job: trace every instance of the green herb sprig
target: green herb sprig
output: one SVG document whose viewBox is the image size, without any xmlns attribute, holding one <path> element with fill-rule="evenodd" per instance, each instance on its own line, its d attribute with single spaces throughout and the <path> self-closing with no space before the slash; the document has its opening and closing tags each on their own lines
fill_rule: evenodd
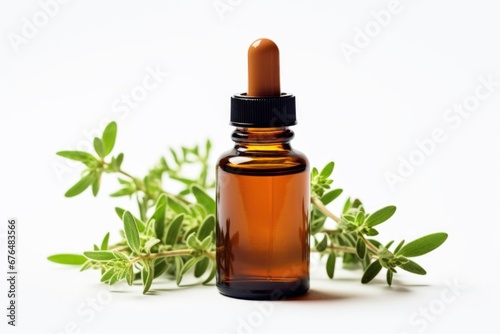
<svg viewBox="0 0 500 334">
<path fill-rule="evenodd" d="M 116 174 L 121 188 L 109 196 L 115 197 L 127 196 L 136 200 L 138 207 L 138 216 L 122 208 L 116 207 L 115 211 L 122 222 L 121 241 L 109 245 L 110 233 L 106 234 L 99 245 L 95 244 L 92 250 L 77 254 L 57 254 L 47 257 L 52 262 L 70 265 L 81 265 L 81 270 L 101 269 L 101 281 L 111 285 L 124 280 L 130 285 L 137 281 L 143 284 L 143 294 L 149 291 L 154 279 L 164 275 L 175 280 L 178 286 L 182 285 L 183 275 L 191 272 L 201 285 L 210 283 L 215 278 L 215 200 L 208 192 L 216 186 L 209 176 L 211 143 L 208 139 L 203 146 L 183 147 L 179 150 L 170 149 L 168 159 L 164 157 L 142 178 L 133 176 L 122 169 L 124 153 L 108 158 L 114 148 L 117 132 L 117 123 L 111 122 L 106 126 L 101 138 L 94 138 L 95 155 L 81 151 L 63 151 L 56 153 L 65 158 L 81 162 L 86 166 L 79 181 L 65 193 L 65 197 L 75 197 L 90 187 L 94 196 L 98 195 L 102 173 Z M 366 212 L 363 203 L 358 199 L 347 198 L 340 217 L 330 211 L 327 206 L 342 194 L 342 189 L 331 189 L 334 163 L 330 162 L 320 171 L 313 167 L 311 175 L 311 200 L 312 206 L 310 226 L 311 236 L 314 245 L 311 250 L 326 258 L 326 271 L 330 279 L 334 277 L 336 263 L 340 260 L 346 269 L 364 268 L 361 283 L 368 283 L 385 268 L 387 284 L 391 285 L 397 268 L 419 275 L 425 275 L 426 271 L 418 264 L 409 259 L 431 252 L 447 240 L 447 233 L 434 233 L 405 244 L 404 239 L 392 250 L 393 241 L 384 244 L 372 238 L 379 234 L 376 227 L 391 218 L 396 210 L 396 206 L 387 206 L 370 214 Z M 183 184 L 182 191 L 174 194 L 163 189 L 164 176 Z M 198 176 L 194 178 L 184 175 L 185 168 L 198 168 Z M 324 227 L 327 220 L 335 221 L 335 228 L 331 229 Z"/>
</svg>

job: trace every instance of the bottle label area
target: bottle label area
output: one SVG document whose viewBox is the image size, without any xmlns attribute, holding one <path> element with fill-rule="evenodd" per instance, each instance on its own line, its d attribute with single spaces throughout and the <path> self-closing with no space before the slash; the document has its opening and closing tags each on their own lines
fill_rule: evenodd
<svg viewBox="0 0 500 334">
<path fill-rule="evenodd" d="M 217 262 L 218 280 L 228 283 L 256 281 L 265 282 L 291 282 L 309 277 L 309 209 L 310 197 L 308 172 L 276 176 L 256 176 L 228 173 L 219 168 L 217 175 L 218 180 L 217 197 Z"/>
</svg>

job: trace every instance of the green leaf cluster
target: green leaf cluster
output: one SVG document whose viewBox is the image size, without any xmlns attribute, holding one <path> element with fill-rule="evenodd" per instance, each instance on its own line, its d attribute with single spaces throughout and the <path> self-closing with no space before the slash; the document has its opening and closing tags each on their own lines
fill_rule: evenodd
<svg viewBox="0 0 500 334">
<path fill-rule="evenodd" d="M 367 213 L 362 202 L 358 199 L 347 198 L 343 206 L 342 214 L 338 217 L 325 207 L 342 193 L 341 188 L 326 192 L 334 181 L 328 178 L 334 169 L 332 161 L 324 167 L 321 172 L 313 172 L 311 176 L 311 192 L 313 207 L 311 225 L 311 231 L 315 246 L 314 250 L 327 257 L 326 264 L 327 274 L 330 278 L 334 277 L 336 258 L 340 257 L 344 268 L 355 268 L 362 267 L 364 272 L 361 281 L 363 283 L 368 283 L 379 274 L 382 269 L 386 269 L 386 280 L 388 285 L 392 285 L 393 276 L 397 273 L 396 268 L 400 268 L 408 272 L 424 276 L 427 272 L 418 264 L 408 258 L 427 254 L 442 245 L 447 239 L 447 233 L 435 233 L 417 239 L 405 245 L 404 239 L 391 252 L 392 241 L 384 245 L 379 241 L 372 238 L 379 235 L 378 226 L 389 220 L 396 212 L 396 206 L 386 206 L 372 213 Z M 329 217 L 337 223 L 335 230 L 324 228 L 325 222 Z"/>
<path fill-rule="evenodd" d="M 87 167 L 82 174 L 82 178 L 68 190 L 65 194 L 66 197 L 73 197 L 85 191 L 88 187 L 92 187 L 92 192 L 95 197 L 98 194 L 100 186 L 101 177 L 103 172 L 115 172 L 120 170 L 121 163 L 123 162 L 123 154 L 119 154 L 115 157 L 113 157 L 110 163 L 106 163 L 103 159 L 111 153 L 115 143 L 117 132 L 117 126 L 116 122 L 111 122 L 106 127 L 101 138 L 97 137 L 94 138 L 93 144 L 97 157 L 89 153 L 81 151 L 63 151 L 57 152 L 58 155 L 65 158 L 81 162 Z"/>
<path fill-rule="evenodd" d="M 124 238 L 119 243 L 109 246 L 109 233 L 104 237 L 100 247 L 95 244 L 93 250 L 84 252 L 83 256 L 72 254 L 61 254 L 50 256 L 49 260 L 59 263 L 68 264 L 82 264 L 82 270 L 91 269 L 101 269 L 101 282 L 112 285 L 124 279 L 131 286 L 135 280 L 141 280 L 144 293 L 148 292 L 154 279 L 164 275 L 175 279 L 180 286 L 184 274 L 194 267 L 194 273 L 197 278 L 204 277 L 203 283 L 208 283 L 212 281 L 215 275 L 214 241 L 215 221 L 215 209 L 213 199 L 202 189 L 196 185 L 192 185 L 193 189 L 196 193 L 197 202 L 189 205 L 178 203 L 163 194 L 159 197 L 148 220 L 144 221 L 127 211 L 120 208 L 115 209 L 123 224 L 122 234 Z"/>
</svg>

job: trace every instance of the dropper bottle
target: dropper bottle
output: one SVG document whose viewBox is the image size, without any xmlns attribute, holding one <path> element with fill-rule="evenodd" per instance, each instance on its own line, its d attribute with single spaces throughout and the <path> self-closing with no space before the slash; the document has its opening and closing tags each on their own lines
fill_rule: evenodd
<svg viewBox="0 0 500 334">
<path fill-rule="evenodd" d="M 304 155 L 292 149 L 290 142 L 295 134 L 288 128 L 296 124 L 295 98 L 292 94 L 282 93 L 280 87 L 279 49 L 274 42 L 268 39 L 259 39 L 252 43 L 248 51 L 248 91 L 231 97 L 231 124 L 237 128 L 232 135 L 234 147 L 220 157 L 217 166 L 217 223 L 216 227 L 217 249 L 217 286 L 222 295 L 246 299 L 264 299 L 277 300 L 306 293 L 309 288 L 309 216 L 310 212 L 309 163 Z"/>
</svg>

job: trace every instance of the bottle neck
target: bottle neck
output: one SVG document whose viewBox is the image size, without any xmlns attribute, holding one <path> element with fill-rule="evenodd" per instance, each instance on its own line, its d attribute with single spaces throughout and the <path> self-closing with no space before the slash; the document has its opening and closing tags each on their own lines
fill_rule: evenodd
<svg viewBox="0 0 500 334">
<path fill-rule="evenodd" d="M 243 128 L 239 127 L 232 133 L 232 140 L 236 143 L 235 148 L 239 150 L 273 151 L 291 151 L 290 141 L 294 138 L 294 132 L 287 127 L 269 128 Z"/>
</svg>

